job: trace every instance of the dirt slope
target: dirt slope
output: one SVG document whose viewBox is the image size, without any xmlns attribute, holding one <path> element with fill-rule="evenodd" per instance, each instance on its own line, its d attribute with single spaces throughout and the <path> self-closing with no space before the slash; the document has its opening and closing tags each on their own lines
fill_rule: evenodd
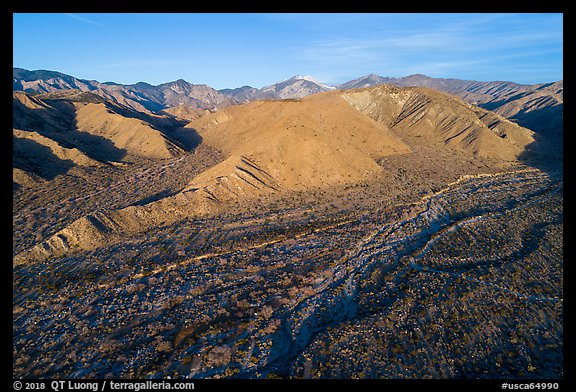
<svg viewBox="0 0 576 392">
<path fill-rule="evenodd" d="M 280 188 L 299 191 L 365 181 L 375 175 L 380 169 L 376 161 L 383 156 L 407 153 L 412 150 L 385 126 L 358 112 L 337 94 L 329 93 L 294 101 L 258 101 L 246 105 L 231 107 L 202 117 L 188 125 L 197 130 L 204 142 L 219 148 L 230 156 L 228 160 L 202 174 L 191 183 L 191 187 L 215 186 L 216 179 L 231 175 L 236 171 L 237 162 L 243 157 L 248 158 L 257 169 L 246 169 L 250 174 L 257 175 L 257 171 L 261 171 L 274 178 Z"/>
<path fill-rule="evenodd" d="M 203 116 L 187 125 L 198 132 L 203 142 L 220 150 L 226 158 L 191 180 L 188 186 L 178 193 L 142 206 L 132 206 L 116 211 L 102 212 L 81 218 L 46 241 L 16 256 L 15 262 L 19 263 L 64 254 L 76 248 L 91 249 L 152 227 L 172 223 L 188 216 L 199 216 L 227 210 L 265 199 L 271 193 L 288 193 L 365 183 L 382 174 L 383 158 L 410 154 L 413 147 L 427 146 L 448 153 L 452 151 L 474 157 L 488 157 L 497 162 L 514 162 L 534 140 L 532 131 L 520 127 L 495 114 L 468 104 L 455 97 L 423 88 L 397 88 L 390 85 L 361 90 L 337 91 L 311 96 L 300 100 L 262 101 L 231 107 Z M 89 113 L 79 111 L 79 118 L 87 121 L 94 116 L 103 115 L 101 107 L 92 107 Z"/>
<path fill-rule="evenodd" d="M 388 85 L 346 92 L 342 96 L 355 107 L 372 118 L 387 125 L 396 133 L 410 144 L 433 143 L 464 151 L 473 155 L 512 161 L 517 160 L 527 147 L 535 141 L 534 132 L 519 126 L 494 113 L 469 104 L 451 95 L 424 88 L 400 88 Z"/>
<path fill-rule="evenodd" d="M 103 103 L 91 103 L 87 104 L 79 103 L 74 103 L 76 110 L 77 127 L 80 131 L 89 133 L 110 140 L 116 148 L 122 149 L 131 154 L 156 159 L 169 158 L 181 152 L 181 148 L 159 131 L 141 120 L 134 118 L 128 118 L 113 112 Z"/>
<path fill-rule="evenodd" d="M 145 118 L 161 125 L 173 120 L 159 116 L 153 116 L 133 111 L 129 108 L 117 105 L 89 92 L 67 91 L 63 92 L 50 93 L 33 96 L 20 92 L 13 92 L 13 126 L 18 129 L 33 132 L 62 145 L 73 146 L 92 159 L 111 162 L 141 157 L 149 159 L 164 159 L 183 154 L 183 146 L 172 138 L 158 126 L 146 121 Z"/>
<path fill-rule="evenodd" d="M 246 203 L 271 193 L 308 190 L 368 181 L 379 173 L 381 168 L 376 161 L 382 157 L 411 152 L 410 148 L 383 125 L 357 111 L 336 93 L 300 101 L 257 102 L 224 110 L 201 117 L 194 125 L 205 143 L 217 147 L 229 158 L 192 179 L 190 185 L 178 194 L 141 206 L 132 206 L 119 210 L 82 217 L 46 241 L 15 257 L 16 263 L 64 254 L 75 249 L 91 249 L 127 234 L 143 231 L 148 227 L 170 223 L 191 215 L 201 215 L 229 208 L 229 202 L 238 201 Z"/>
<path fill-rule="evenodd" d="M 16 129 L 13 129 L 14 144 L 13 145 L 13 152 L 17 153 L 30 154 L 29 159 L 38 160 L 39 156 L 35 156 L 33 151 L 29 151 L 23 148 L 21 141 L 23 138 L 34 142 L 50 150 L 53 155 L 61 160 L 67 160 L 76 165 L 85 166 L 102 166 L 103 163 L 91 158 L 76 148 L 70 148 L 62 146 L 53 140 L 33 131 L 24 131 Z"/>
</svg>

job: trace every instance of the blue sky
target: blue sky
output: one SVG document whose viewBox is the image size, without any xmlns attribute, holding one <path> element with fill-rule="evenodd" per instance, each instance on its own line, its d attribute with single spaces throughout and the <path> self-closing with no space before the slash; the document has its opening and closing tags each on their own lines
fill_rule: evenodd
<svg viewBox="0 0 576 392">
<path fill-rule="evenodd" d="M 207 84 L 218 89 L 249 85 L 259 88 L 296 75 L 310 75 L 325 83 L 336 85 L 370 73 L 386 76 L 398 77 L 421 73 L 429 76 L 487 81 L 505 80 L 529 84 L 563 80 L 563 14 L 52 14 L 13 14 L 13 66 L 22 68 L 55 70 L 81 78 L 130 84 L 140 81 L 158 84 L 182 78 L 194 84 Z"/>
</svg>

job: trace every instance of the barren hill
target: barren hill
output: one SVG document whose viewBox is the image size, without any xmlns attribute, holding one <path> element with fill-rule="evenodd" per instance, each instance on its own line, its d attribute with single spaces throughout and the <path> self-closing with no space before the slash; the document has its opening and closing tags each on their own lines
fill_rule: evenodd
<svg viewBox="0 0 576 392">
<path fill-rule="evenodd" d="M 93 104 L 95 103 L 81 104 L 74 103 L 76 115 L 77 127 L 80 131 L 111 141 L 114 149 L 120 149 L 126 151 L 126 153 L 154 159 L 170 158 L 183 150 L 158 130 L 139 119 L 125 117 L 109 109 L 109 107 L 103 103 Z"/>
<path fill-rule="evenodd" d="M 153 159 L 169 158 L 182 152 L 182 147 L 156 126 L 142 119 L 146 118 L 153 122 L 161 123 L 162 117 L 145 117 L 140 113 L 106 100 L 95 94 L 72 90 L 68 91 L 30 96 L 26 93 L 14 92 L 13 99 L 14 127 L 20 129 L 39 133 L 58 142 L 76 147 L 89 156 L 102 161 L 116 161 L 138 157 Z"/>
<path fill-rule="evenodd" d="M 29 187 L 34 185 L 39 182 L 38 175 L 43 179 L 53 179 L 56 175 L 66 173 L 72 166 L 91 166 L 98 167 L 105 164 L 90 157 L 76 148 L 64 146 L 53 140 L 33 131 L 25 131 L 13 129 L 13 182 L 21 186 Z"/>
<path fill-rule="evenodd" d="M 377 87 L 343 93 L 343 97 L 354 106 L 371 117 L 388 125 L 412 145 L 436 143 L 465 151 L 473 155 L 510 161 L 518 159 L 528 146 L 535 142 L 534 132 L 519 126 L 494 113 L 468 104 L 450 95 L 425 88 L 400 88 L 388 85 L 383 85 Z M 542 145 L 543 150 L 550 147 Z"/>
<path fill-rule="evenodd" d="M 556 153 L 562 153 L 563 125 L 563 81 L 542 84 L 526 85 L 505 81 L 491 81 L 487 82 L 455 79 L 434 78 L 421 74 L 417 74 L 399 78 L 390 78 L 371 74 L 343 84 L 338 88 L 347 89 L 374 86 L 386 83 L 401 87 L 425 87 L 449 93 L 459 97 L 467 102 L 495 112 L 517 123 L 521 126 L 543 134 L 555 145 Z"/>
<path fill-rule="evenodd" d="M 202 109 L 195 108 L 190 106 L 179 105 L 177 106 L 171 107 L 163 110 L 162 112 L 170 115 L 175 117 L 175 118 L 187 121 L 191 121 L 196 119 L 209 112 L 209 111 Z"/>
<path fill-rule="evenodd" d="M 559 82 L 532 86 L 527 90 L 512 97 L 502 98 L 496 98 L 480 105 L 484 108 L 491 110 L 524 126 L 539 132 L 553 140 L 558 140 L 561 148 L 563 136 L 563 81 Z"/>
<path fill-rule="evenodd" d="M 337 94 L 328 94 L 301 101 L 259 101 L 206 115 L 189 125 L 197 129 L 204 143 L 220 149 L 227 157 L 223 162 L 207 170 L 195 178 L 179 193 L 142 206 L 131 206 L 123 209 L 82 218 L 47 241 L 16 257 L 19 262 L 28 259 L 43 258 L 51 254 L 62 254 L 74 248 L 90 249 L 123 233 L 138 232 L 150 227 L 170 223 L 190 215 L 201 215 L 229 208 L 233 202 L 247 203 L 271 193 L 309 190 L 369 181 L 382 170 L 376 161 L 382 157 L 411 152 L 410 148 L 384 126 L 359 112 Z"/>
<path fill-rule="evenodd" d="M 13 68 L 13 89 L 39 93 L 53 92 L 74 89 L 94 93 L 110 101 L 136 111 L 151 114 L 163 111 L 169 113 L 171 108 L 178 107 L 175 112 L 212 110 L 262 99 L 285 99 L 300 98 L 310 95 L 335 89 L 308 76 L 295 76 L 286 80 L 258 89 L 248 86 L 217 91 L 206 85 L 196 85 L 183 80 L 174 81 L 155 86 L 142 82 L 131 85 L 83 80 L 54 71 L 30 71 Z M 525 127 L 542 134 L 555 145 L 555 154 L 562 154 L 563 134 L 563 82 L 527 85 L 506 81 L 481 81 L 435 78 L 420 74 L 397 78 L 370 74 L 339 85 L 339 89 L 366 88 L 386 83 L 401 87 L 426 87 L 458 96 L 467 102 L 495 112 Z"/>
<path fill-rule="evenodd" d="M 26 93 L 18 91 L 13 91 L 13 127 L 18 129 L 31 130 L 37 130 L 41 132 L 45 130 L 52 132 L 64 132 L 73 127 L 73 118 L 67 113 L 63 113 L 56 108 L 40 99 L 39 96 L 32 96 Z"/>
<path fill-rule="evenodd" d="M 247 157 L 261 169 L 272 176 L 281 188 L 292 190 L 300 190 L 368 180 L 378 169 L 377 160 L 385 156 L 410 152 L 410 148 L 385 126 L 361 114 L 343 100 L 339 94 L 324 94 L 306 99 L 289 101 L 258 101 L 246 105 L 231 107 L 192 121 L 189 126 L 195 128 L 206 143 L 217 147 L 229 155 L 231 159 L 206 172 L 192 183 L 191 187 L 198 187 L 205 182 L 210 182 L 227 175 L 223 169 L 227 165 L 234 168 L 241 157 Z"/>
<path fill-rule="evenodd" d="M 234 205 L 266 201 L 269 195 L 327 189 L 370 182 L 381 175 L 385 158 L 411 153 L 414 148 L 434 148 L 440 151 L 457 151 L 474 159 L 489 159 L 496 164 L 517 162 L 535 141 L 534 133 L 486 110 L 472 106 L 453 96 L 424 88 L 401 88 L 385 85 L 380 87 L 357 90 L 328 92 L 299 100 L 261 101 L 231 107 L 203 116 L 187 125 L 198 132 L 204 144 L 217 148 L 224 154 L 224 160 L 191 179 L 189 185 L 176 194 L 146 204 L 88 216 L 80 219 L 45 242 L 17 256 L 15 260 L 21 263 L 28 259 L 41 259 L 51 254 L 62 255 L 74 248 L 91 249 L 114 240 L 123 234 L 140 232 L 148 228 L 172 223 L 187 216 L 199 216 L 230 209 Z M 87 114 L 79 113 L 80 123 L 102 114 L 102 108 L 91 108 Z M 534 154 L 546 154 L 546 145 L 541 143 Z"/>
</svg>

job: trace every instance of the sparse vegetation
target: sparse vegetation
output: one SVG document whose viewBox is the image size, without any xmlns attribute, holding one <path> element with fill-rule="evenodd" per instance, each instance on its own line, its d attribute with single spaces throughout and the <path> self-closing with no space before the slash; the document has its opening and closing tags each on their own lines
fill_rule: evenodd
<svg viewBox="0 0 576 392">
<path fill-rule="evenodd" d="M 14 256 L 49 238 L 66 244 L 67 250 L 13 264 L 13 377 L 76 378 L 114 377 L 283 378 L 563 378 L 563 183 L 561 170 L 542 170 L 522 164 L 483 157 L 422 140 L 418 133 L 408 150 L 371 159 L 366 167 L 353 171 L 350 180 L 345 170 L 326 182 L 312 165 L 283 183 L 299 185 L 280 189 L 270 169 L 246 156 L 227 162 L 226 150 L 235 138 L 222 142 L 221 150 L 202 144 L 192 153 L 161 161 L 140 160 L 125 167 L 75 167 L 49 181 L 14 190 Z M 72 235 L 52 236 L 88 213 L 104 230 L 120 226 L 115 233 L 89 248 Z M 139 230 L 122 230 L 129 221 L 113 213 L 131 205 L 151 204 L 164 199 L 160 209 L 135 208 L 129 218 L 140 223 Z M 216 174 L 189 192 L 206 191 L 206 198 L 189 198 L 182 192 L 210 166 Z M 319 138 L 322 132 L 296 122 L 291 125 L 308 138 Z M 246 197 L 232 197 L 236 185 L 251 183 L 255 190 Z M 203 201 L 211 206 L 201 213 L 182 213 L 184 206 Z M 222 117 L 222 111 L 199 118 L 208 122 Z M 370 119 L 371 132 L 382 131 Z M 287 104 L 302 107 L 307 99 Z M 356 135 L 361 125 L 349 123 Z M 216 188 L 234 175 L 236 180 Z"/>
</svg>

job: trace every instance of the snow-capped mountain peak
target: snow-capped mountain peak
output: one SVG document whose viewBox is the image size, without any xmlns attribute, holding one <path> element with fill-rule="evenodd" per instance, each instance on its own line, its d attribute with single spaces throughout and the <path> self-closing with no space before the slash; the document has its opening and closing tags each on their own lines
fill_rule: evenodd
<svg viewBox="0 0 576 392">
<path fill-rule="evenodd" d="M 297 75 L 290 79 L 299 80 L 305 80 L 316 84 L 328 90 L 332 90 L 336 89 L 336 87 L 330 86 L 319 81 L 308 75 Z"/>
<path fill-rule="evenodd" d="M 297 75 L 273 85 L 267 86 L 261 89 L 262 92 L 272 94 L 280 98 L 300 98 L 315 93 L 328 91 L 336 89 L 335 87 L 327 85 L 318 81 L 310 76 Z"/>
</svg>

